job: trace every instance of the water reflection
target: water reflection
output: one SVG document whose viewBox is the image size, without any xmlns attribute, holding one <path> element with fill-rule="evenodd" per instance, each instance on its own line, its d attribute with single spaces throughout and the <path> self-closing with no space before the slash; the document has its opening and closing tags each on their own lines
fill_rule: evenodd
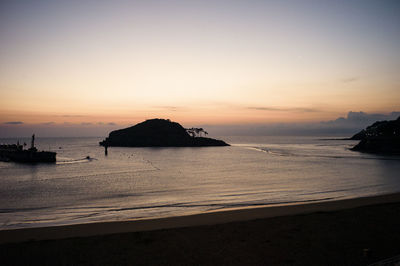
<svg viewBox="0 0 400 266">
<path fill-rule="evenodd" d="M 61 224 L 93 221 L 97 219 L 120 219 L 178 215 L 237 206 L 241 207 L 283 203 L 321 200 L 363 196 L 400 191 L 400 181 L 398 177 L 400 170 L 400 161 L 379 156 L 356 153 L 348 150 L 349 142 L 329 140 L 303 139 L 285 137 L 284 140 L 257 143 L 258 138 L 248 143 L 229 147 L 185 148 L 111 148 L 107 157 L 104 153 L 104 148 L 97 145 L 99 139 L 70 139 L 42 142 L 52 146 L 62 146 L 56 157 L 69 162 L 49 165 L 35 165 L 9 164 L 0 170 L 0 210 L 7 210 L 7 215 L 0 214 L 0 225 L 5 222 L 6 217 L 12 222 L 7 222 L 7 228 L 14 228 L 24 224 L 29 227 L 34 220 L 36 225 L 43 225 L 44 221 L 49 221 L 53 224 Z M 81 160 L 87 156 L 96 160 Z"/>
</svg>

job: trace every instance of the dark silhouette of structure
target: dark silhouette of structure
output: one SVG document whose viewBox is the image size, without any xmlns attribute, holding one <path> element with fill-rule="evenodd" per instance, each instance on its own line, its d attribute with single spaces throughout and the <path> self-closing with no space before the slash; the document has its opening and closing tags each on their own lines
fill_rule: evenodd
<svg viewBox="0 0 400 266">
<path fill-rule="evenodd" d="M 0 145 L 0 161 L 12 161 L 16 162 L 29 163 L 56 162 L 56 153 L 48 151 L 38 151 L 34 144 L 35 142 L 35 136 L 33 133 L 31 140 L 31 147 L 25 151 L 23 147 L 27 144 L 20 145 L 18 140 L 17 144 Z"/>
</svg>

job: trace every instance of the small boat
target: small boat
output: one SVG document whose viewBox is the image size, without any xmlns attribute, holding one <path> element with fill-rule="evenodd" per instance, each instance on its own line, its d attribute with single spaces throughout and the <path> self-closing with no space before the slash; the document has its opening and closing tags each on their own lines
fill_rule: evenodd
<svg viewBox="0 0 400 266">
<path fill-rule="evenodd" d="M 35 139 L 35 135 L 33 133 L 31 143 L 31 147 L 28 149 L 24 149 L 22 144 L 21 146 L 18 141 L 17 144 L 6 144 L 0 145 L 0 161 L 7 161 L 27 163 L 51 163 L 56 162 L 56 152 L 44 151 L 38 151 L 34 144 Z"/>
</svg>

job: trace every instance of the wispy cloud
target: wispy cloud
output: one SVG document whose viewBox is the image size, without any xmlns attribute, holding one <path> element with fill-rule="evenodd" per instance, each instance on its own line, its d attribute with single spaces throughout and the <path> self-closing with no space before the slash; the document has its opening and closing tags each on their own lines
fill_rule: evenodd
<svg viewBox="0 0 400 266">
<path fill-rule="evenodd" d="M 172 112 L 178 111 L 183 109 L 182 107 L 174 106 L 154 106 L 155 109 L 157 109 L 169 111 L 174 111 Z"/>
<path fill-rule="evenodd" d="M 3 124 L 12 125 L 18 125 L 25 124 L 23 122 L 19 121 L 9 121 L 11 122 L 6 122 Z"/>
<path fill-rule="evenodd" d="M 96 124 L 102 126 L 106 125 L 113 126 L 117 124 L 113 122 L 103 123 L 105 122 L 99 122 Z"/>
<path fill-rule="evenodd" d="M 42 125 L 53 125 L 56 123 L 54 122 L 44 122 L 46 123 L 42 123 Z"/>
<path fill-rule="evenodd" d="M 321 111 L 321 110 L 314 108 L 295 107 L 293 108 L 275 107 L 268 107 L 252 106 L 248 106 L 250 107 L 246 107 L 246 109 L 264 111 L 268 111 L 287 112 L 304 112 L 308 113 L 313 112 L 317 112 Z"/>
<path fill-rule="evenodd" d="M 59 117 L 72 118 L 87 117 L 84 115 L 62 115 Z"/>
<path fill-rule="evenodd" d="M 349 77 L 341 79 L 341 82 L 345 83 L 349 83 L 357 81 L 361 78 L 359 77 Z"/>
</svg>

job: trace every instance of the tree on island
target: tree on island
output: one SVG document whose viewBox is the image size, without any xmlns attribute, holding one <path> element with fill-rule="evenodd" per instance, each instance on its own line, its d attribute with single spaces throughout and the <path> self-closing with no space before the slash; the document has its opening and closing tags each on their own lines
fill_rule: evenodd
<svg viewBox="0 0 400 266">
<path fill-rule="evenodd" d="M 192 128 L 194 127 L 186 129 L 187 133 L 193 137 L 193 138 L 197 137 L 201 137 L 203 132 L 204 135 L 208 135 L 208 131 L 207 133 L 203 128 Z"/>
</svg>

